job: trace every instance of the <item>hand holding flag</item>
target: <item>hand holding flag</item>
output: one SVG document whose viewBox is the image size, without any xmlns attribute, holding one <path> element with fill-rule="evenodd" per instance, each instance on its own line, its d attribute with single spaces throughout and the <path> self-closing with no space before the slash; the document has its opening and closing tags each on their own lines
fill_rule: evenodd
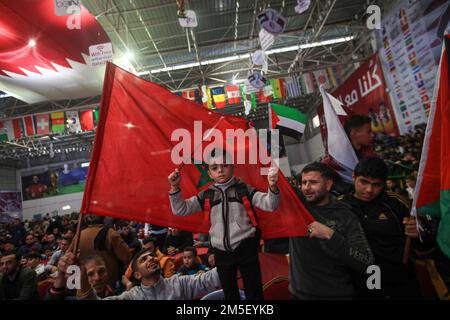
<svg viewBox="0 0 450 320">
<path fill-rule="evenodd" d="M 171 192 L 175 192 L 179 190 L 180 188 L 181 177 L 179 169 L 175 169 L 168 177 L 169 182 L 171 186 Z"/>
<path fill-rule="evenodd" d="M 278 172 L 278 168 L 274 167 L 272 167 L 269 169 L 268 176 L 268 181 L 270 189 L 274 192 L 278 192 L 278 178 L 279 180 Z"/>
</svg>

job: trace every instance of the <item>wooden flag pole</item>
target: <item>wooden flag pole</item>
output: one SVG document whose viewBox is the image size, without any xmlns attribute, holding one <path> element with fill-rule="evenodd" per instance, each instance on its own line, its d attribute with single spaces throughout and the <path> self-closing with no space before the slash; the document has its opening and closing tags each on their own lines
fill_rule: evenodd
<svg viewBox="0 0 450 320">
<path fill-rule="evenodd" d="M 82 225 L 83 214 L 80 212 L 78 220 L 77 231 L 76 229 L 75 239 L 75 243 L 73 253 L 76 256 L 78 252 L 79 245 L 81 236 L 81 223 Z"/>
<path fill-rule="evenodd" d="M 403 259 L 403 264 L 407 265 L 409 260 L 409 254 L 410 254 L 412 238 L 409 236 L 406 237 L 406 238 L 404 250 Z"/>
</svg>

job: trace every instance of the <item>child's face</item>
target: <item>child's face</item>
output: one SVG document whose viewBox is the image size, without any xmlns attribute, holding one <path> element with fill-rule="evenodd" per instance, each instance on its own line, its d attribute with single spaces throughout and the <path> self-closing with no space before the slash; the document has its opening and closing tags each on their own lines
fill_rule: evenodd
<svg viewBox="0 0 450 320">
<path fill-rule="evenodd" d="M 211 268 L 214 268 L 215 266 L 215 256 L 216 255 L 212 254 L 208 257 L 208 263 Z"/>
<path fill-rule="evenodd" d="M 208 167 L 208 174 L 212 180 L 213 179 L 216 183 L 224 183 L 231 179 L 233 177 L 234 171 L 234 166 L 231 164 L 222 163 L 225 162 L 220 160 L 222 159 L 215 160 L 217 159 L 213 159 L 211 163 Z"/>
<path fill-rule="evenodd" d="M 183 265 L 188 268 L 192 268 L 194 264 L 194 256 L 192 252 L 190 251 L 185 251 L 183 254 Z"/>
</svg>

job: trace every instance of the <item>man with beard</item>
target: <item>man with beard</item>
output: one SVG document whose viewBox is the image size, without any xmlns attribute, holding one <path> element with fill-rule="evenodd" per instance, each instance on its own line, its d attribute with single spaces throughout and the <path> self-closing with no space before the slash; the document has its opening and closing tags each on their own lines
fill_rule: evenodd
<svg viewBox="0 0 450 320">
<path fill-rule="evenodd" d="M 132 262 L 133 276 L 140 284 L 127 291 L 119 295 L 106 297 L 104 300 L 190 300 L 203 293 L 214 291 L 220 287 L 220 280 L 216 269 L 194 276 L 174 276 L 170 278 L 163 278 L 161 274 L 161 269 L 157 258 L 153 252 L 145 249 L 136 254 Z M 83 299 L 100 299 L 87 280 L 86 274 L 82 271 L 81 282 L 81 290 L 83 293 Z M 70 252 L 65 255 L 64 262 L 68 265 L 75 263 L 75 256 Z"/>
<path fill-rule="evenodd" d="M 333 173 L 327 165 L 320 163 L 311 163 L 304 168 L 301 173 L 301 193 L 300 197 L 308 210 L 316 221 L 308 226 L 308 237 L 290 237 L 290 283 L 289 288 L 293 299 L 351 299 L 355 296 L 352 281 L 353 272 L 366 273 L 367 267 L 373 263 L 373 256 L 360 224 L 347 205 L 333 201 L 330 192 L 333 182 Z"/>
<path fill-rule="evenodd" d="M 13 299 L 18 300 L 31 300 L 37 298 L 37 274 L 31 269 L 20 266 L 20 256 L 15 252 L 6 252 L 0 259 L 0 300 L 8 299 L 9 300 Z"/>
</svg>

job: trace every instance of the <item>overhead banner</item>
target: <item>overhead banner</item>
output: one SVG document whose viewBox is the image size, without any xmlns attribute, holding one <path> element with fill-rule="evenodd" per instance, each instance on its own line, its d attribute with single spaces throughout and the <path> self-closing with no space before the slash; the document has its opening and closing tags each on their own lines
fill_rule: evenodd
<svg viewBox="0 0 450 320">
<path fill-rule="evenodd" d="M 372 131 L 397 136 L 399 132 L 394 113 L 387 91 L 378 54 L 374 54 L 371 58 L 360 66 L 344 83 L 330 94 L 342 102 L 344 110 L 348 115 L 357 114 L 369 116 L 372 121 Z M 318 114 L 321 120 L 321 129 L 323 141 L 326 141 L 326 132 L 324 116 L 323 105 L 318 108 Z M 346 117 L 340 117 L 340 121 L 344 123 Z"/>
<path fill-rule="evenodd" d="M 439 55 L 441 50 L 442 42 L 436 35 L 439 20 L 447 5 L 447 1 L 427 0 L 423 1 L 415 0 L 404 1 L 383 20 L 381 32 L 382 47 L 380 51 L 380 57 L 384 67 L 387 82 L 392 91 L 393 102 L 397 111 L 397 118 L 400 132 L 404 133 L 413 130 L 415 125 L 427 122 L 435 80 Z"/>
</svg>

